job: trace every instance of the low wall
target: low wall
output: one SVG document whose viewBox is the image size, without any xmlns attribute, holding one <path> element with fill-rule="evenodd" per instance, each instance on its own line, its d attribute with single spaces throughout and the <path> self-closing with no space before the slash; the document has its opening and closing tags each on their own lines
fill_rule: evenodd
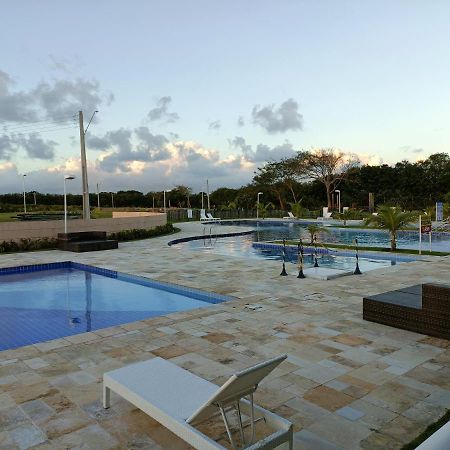
<svg viewBox="0 0 450 450">
<path fill-rule="evenodd" d="M 160 214 L 158 213 L 138 211 L 128 212 L 130 211 L 113 211 L 112 216 L 114 218 L 119 218 L 140 217 L 146 217 Z"/>
<path fill-rule="evenodd" d="M 137 217 L 109 218 L 85 220 L 79 219 L 71 219 L 67 221 L 68 228 L 68 232 L 87 231 L 105 231 L 110 233 L 128 229 L 149 229 L 161 225 L 165 225 L 167 222 L 166 214 L 160 213 Z M 0 223 L 0 241 L 18 241 L 23 238 L 41 238 L 45 237 L 52 238 L 56 238 L 58 233 L 64 233 L 64 220 L 53 220 L 51 221 L 35 221 L 13 222 L 4 222 Z"/>
</svg>

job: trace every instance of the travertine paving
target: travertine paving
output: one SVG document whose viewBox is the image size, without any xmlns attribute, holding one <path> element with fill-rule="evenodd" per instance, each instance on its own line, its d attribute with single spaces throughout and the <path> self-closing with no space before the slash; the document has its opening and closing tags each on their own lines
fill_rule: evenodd
<svg viewBox="0 0 450 450">
<path fill-rule="evenodd" d="M 120 249 L 86 254 L 50 251 L 0 256 L 0 267 L 56 261 L 71 260 L 234 296 L 235 300 L 209 307 L 133 323 L 12 350 L 0 352 L 0 449 L 186 449 L 187 445 L 128 403 L 113 395 L 112 409 L 104 411 L 101 405 L 103 372 L 158 355 L 220 385 L 233 371 L 282 353 L 290 356 L 259 388 L 256 401 L 295 423 L 295 449 L 398 449 L 442 415 L 450 405 L 450 342 L 384 326 L 362 320 L 362 296 L 424 282 L 449 282 L 450 258 L 434 258 L 376 270 L 360 276 L 352 276 L 326 281 L 297 279 L 292 266 L 290 277 L 280 277 L 280 264 L 272 261 L 252 261 L 167 247 L 168 237 L 120 244 Z M 175 237 L 202 233 L 200 223 L 181 224 L 183 231 Z M 224 428 L 212 423 L 208 432 L 224 444 Z"/>
</svg>

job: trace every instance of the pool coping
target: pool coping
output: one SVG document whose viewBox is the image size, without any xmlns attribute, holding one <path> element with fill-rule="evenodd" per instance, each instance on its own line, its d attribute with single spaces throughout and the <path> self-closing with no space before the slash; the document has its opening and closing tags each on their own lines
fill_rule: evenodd
<svg viewBox="0 0 450 450">
<path fill-rule="evenodd" d="M 167 245 L 171 246 L 176 244 L 181 243 L 197 240 L 213 238 L 218 238 L 238 236 L 245 235 L 253 234 L 257 230 L 246 230 L 248 231 L 237 232 L 225 233 L 221 233 L 205 235 L 198 235 L 175 239 L 168 242 Z"/>
</svg>

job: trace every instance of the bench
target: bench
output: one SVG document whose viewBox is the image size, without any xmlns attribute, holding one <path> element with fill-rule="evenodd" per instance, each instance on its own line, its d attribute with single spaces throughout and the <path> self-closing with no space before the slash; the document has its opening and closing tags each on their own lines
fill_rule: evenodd
<svg viewBox="0 0 450 450">
<path fill-rule="evenodd" d="M 82 232 L 58 233 L 58 249 L 67 251 L 80 252 L 84 252 L 114 249 L 118 248 L 118 240 L 107 239 L 107 234 L 103 231 L 84 231 Z"/>
<path fill-rule="evenodd" d="M 42 214 L 34 213 L 29 214 L 21 213 L 15 216 L 18 220 L 25 221 L 37 221 L 60 220 L 64 220 L 64 213 L 40 213 Z M 82 217 L 80 214 L 71 213 L 67 215 L 67 220 L 74 219 L 78 219 Z"/>
<path fill-rule="evenodd" d="M 426 283 L 363 298 L 363 319 L 436 337 L 450 340 L 450 286 L 439 284 Z"/>
</svg>

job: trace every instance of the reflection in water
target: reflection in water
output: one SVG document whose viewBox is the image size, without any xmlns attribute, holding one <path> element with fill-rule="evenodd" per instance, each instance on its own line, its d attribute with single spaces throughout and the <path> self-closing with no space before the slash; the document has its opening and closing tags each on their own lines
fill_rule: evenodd
<svg viewBox="0 0 450 450">
<path fill-rule="evenodd" d="M 86 331 L 91 331 L 92 329 L 92 320 L 91 316 L 92 308 L 92 274 L 88 272 L 84 272 L 85 274 L 85 278 L 86 306 L 86 310 L 85 314 L 86 320 Z"/>
</svg>

